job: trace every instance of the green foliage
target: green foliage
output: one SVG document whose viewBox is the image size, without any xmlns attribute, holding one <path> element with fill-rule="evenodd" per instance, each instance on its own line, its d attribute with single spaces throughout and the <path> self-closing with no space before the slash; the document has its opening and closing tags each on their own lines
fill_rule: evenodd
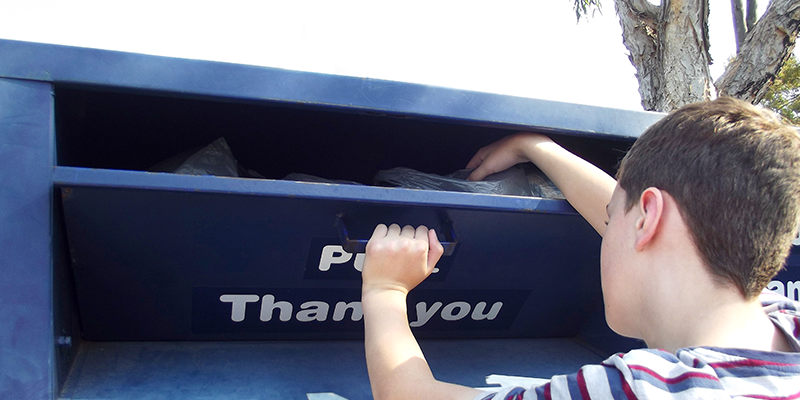
<svg viewBox="0 0 800 400">
<path fill-rule="evenodd" d="M 601 11 L 601 5 L 600 0 L 574 0 L 574 9 L 578 23 L 582 17 L 588 17 L 589 11 L 593 12 L 592 13 Z"/>
<path fill-rule="evenodd" d="M 766 94 L 760 104 L 774 111 L 780 115 L 788 122 L 794 125 L 800 125 L 800 66 L 793 53 L 783 66 L 775 79 L 774 83 L 770 86 Z"/>
</svg>

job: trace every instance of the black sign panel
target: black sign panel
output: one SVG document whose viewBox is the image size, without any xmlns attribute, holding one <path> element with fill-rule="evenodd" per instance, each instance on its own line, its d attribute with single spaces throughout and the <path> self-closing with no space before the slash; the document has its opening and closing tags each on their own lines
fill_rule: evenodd
<svg viewBox="0 0 800 400">
<path fill-rule="evenodd" d="M 227 288 L 197 287 L 193 289 L 192 310 L 192 333 L 318 332 L 355 332 L 363 330 L 363 317 L 360 299 L 360 289 L 319 288 L 311 289 L 260 288 Z M 411 292 L 408 299 L 409 319 L 411 328 L 428 331 L 453 330 L 507 330 L 515 320 L 530 292 L 522 290 L 431 290 L 419 289 Z"/>
</svg>

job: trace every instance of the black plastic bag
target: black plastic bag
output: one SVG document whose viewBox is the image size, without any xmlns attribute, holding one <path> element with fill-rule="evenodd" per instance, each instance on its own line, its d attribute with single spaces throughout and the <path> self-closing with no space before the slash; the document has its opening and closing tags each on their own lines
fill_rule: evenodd
<svg viewBox="0 0 800 400">
<path fill-rule="evenodd" d="M 473 170 L 459 170 L 444 176 L 430 173 L 425 173 L 408 168 L 402 167 L 379 171 L 374 180 L 376 185 L 415 189 L 465 192 L 504 195 L 527 196 L 562 199 L 563 195 L 558 189 L 540 170 L 530 163 L 516 165 L 504 171 L 490 175 L 481 181 L 471 181 L 465 180 Z"/>
<path fill-rule="evenodd" d="M 207 175 L 231 177 L 265 178 L 263 176 L 254 171 L 245 168 L 238 163 L 226 141 L 223 137 L 221 137 L 203 148 L 197 148 L 186 151 L 161 162 L 149 169 L 152 172 L 168 172 L 187 175 Z"/>
</svg>

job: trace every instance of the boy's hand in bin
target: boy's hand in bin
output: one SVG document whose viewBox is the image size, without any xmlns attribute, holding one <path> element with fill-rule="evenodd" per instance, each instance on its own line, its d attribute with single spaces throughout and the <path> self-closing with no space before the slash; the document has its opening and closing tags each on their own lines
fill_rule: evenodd
<svg viewBox="0 0 800 400">
<path fill-rule="evenodd" d="M 518 133 L 499 140 L 482 148 L 475 154 L 467 165 L 468 169 L 474 169 L 467 179 L 473 181 L 482 180 L 488 175 L 502 171 L 520 163 L 531 161 L 554 183 L 569 202 L 594 228 L 602 236 L 605 231 L 607 216 L 606 207 L 612 196 L 616 183 L 615 179 L 600 169 L 562 147 L 547 136 L 534 133 Z"/>
<path fill-rule="evenodd" d="M 406 294 L 420 283 L 430 274 L 443 253 L 443 248 L 436 235 L 435 231 L 424 226 L 414 227 L 407 225 L 402 228 L 398 224 L 393 224 L 388 227 L 381 223 L 375 229 L 367 245 L 365 259 L 362 273 L 363 285 L 363 291 L 376 290 L 395 290 Z"/>
<path fill-rule="evenodd" d="M 539 144 L 553 141 L 548 137 L 540 134 L 530 133 L 520 133 L 503 138 L 482 148 L 475 154 L 466 167 L 468 169 L 474 169 L 467 179 L 471 181 L 480 181 L 489 175 L 503 171 L 517 164 L 531 161 L 530 151 Z"/>
</svg>

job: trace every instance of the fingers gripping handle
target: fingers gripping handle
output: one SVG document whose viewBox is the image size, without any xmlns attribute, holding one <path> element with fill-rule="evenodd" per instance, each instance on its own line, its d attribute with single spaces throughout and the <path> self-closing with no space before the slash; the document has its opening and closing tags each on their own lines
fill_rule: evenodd
<svg viewBox="0 0 800 400">
<path fill-rule="evenodd" d="M 336 215 L 334 225 L 338 232 L 340 241 L 343 249 L 349 253 L 364 253 L 366 250 L 366 246 L 369 240 L 367 239 L 350 239 L 345 220 L 345 214 L 341 213 Z M 445 220 L 443 224 L 442 230 L 446 240 L 441 242 L 444 249 L 443 257 L 452 255 L 458 243 L 456 237 L 451 220 Z"/>
</svg>

